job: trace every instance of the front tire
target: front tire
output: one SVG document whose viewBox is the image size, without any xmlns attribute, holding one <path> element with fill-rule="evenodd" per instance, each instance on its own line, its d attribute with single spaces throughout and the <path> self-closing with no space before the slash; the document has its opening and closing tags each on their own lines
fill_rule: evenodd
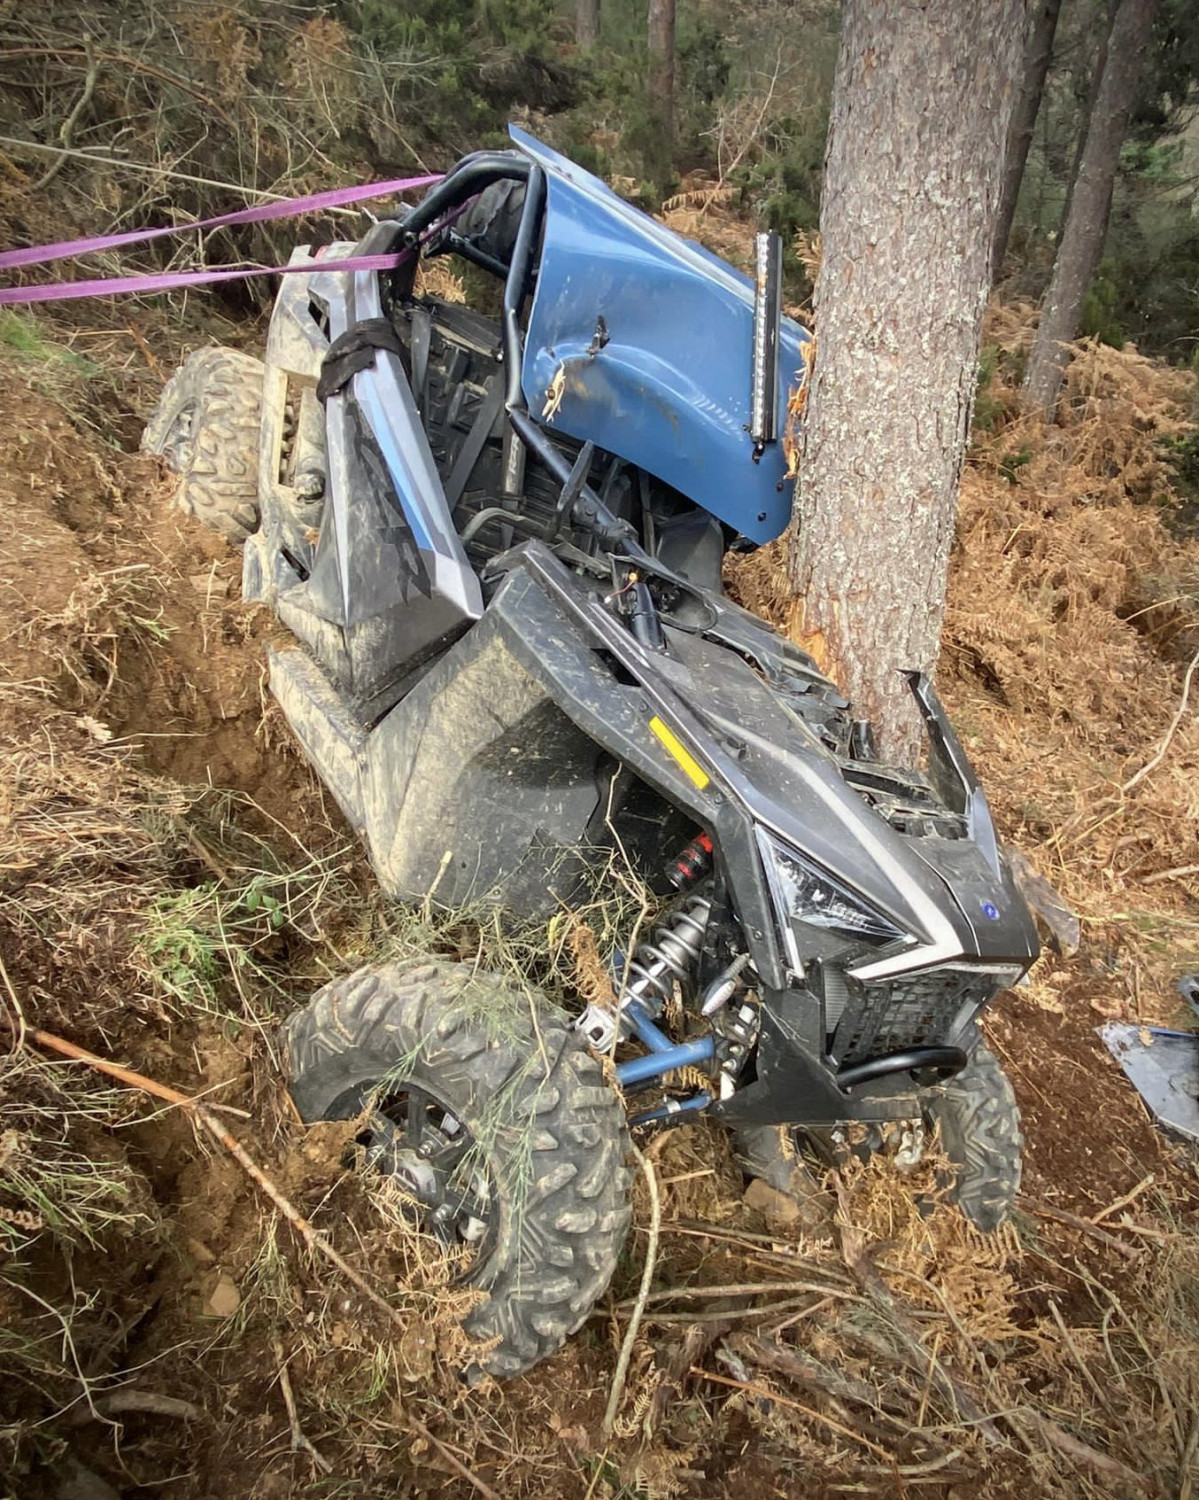
<svg viewBox="0 0 1199 1500">
<path fill-rule="evenodd" d="M 939 1126 L 942 1145 L 955 1173 L 950 1193 L 965 1217 L 979 1229 L 990 1233 L 1006 1220 L 1014 1205 L 1022 1175 L 1023 1140 L 1019 1109 L 1012 1087 L 997 1057 L 980 1038 L 970 1048 L 968 1066 L 935 1090 L 925 1110 L 929 1123 Z"/>
<path fill-rule="evenodd" d="M 421 959 L 366 968 L 324 987 L 284 1028 L 286 1063 L 293 1099 L 303 1120 L 365 1120 L 367 1158 L 399 1178 L 404 1188 L 425 1205 L 426 1226 L 445 1237 L 457 1214 L 461 1238 L 479 1247 L 466 1282 L 490 1294 L 463 1319 L 467 1333 L 494 1346 L 479 1358 L 479 1367 L 498 1377 L 514 1377 L 558 1349 L 584 1322 L 611 1279 L 629 1225 L 631 1174 L 626 1164 L 629 1142 L 621 1104 L 577 1036 L 553 1011 L 494 976 L 446 961 Z M 466 1209 L 461 1183 L 451 1189 L 451 1157 L 462 1167 L 463 1129 L 470 1142 L 468 1158 L 487 1178 L 486 1190 L 476 1187 Z M 431 1121 L 432 1151 L 403 1133 L 417 1097 L 421 1121 Z"/>
<path fill-rule="evenodd" d="M 941 1146 L 951 1166 L 944 1183 L 949 1198 L 969 1222 L 983 1232 L 993 1232 L 1007 1219 L 1015 1203 L 1021 1181 L 1023 1142 L 1019 1109 L 1012 1087 L 994 1054 L 977 1033 L 965 1039 L 969 1060 L 965 1068 L 947 1082 L 925 1092 L 921 1122 L 930 1135 L 939 1130 Z M 769 1130 L 741 1134 L 735 1142 L 745 1170 L 794 1197 L 802 1206 L 810 1200 L 811 1192 L 790 1182 L 795 1165 Z M 827 1166 L 837 1166 L 856 1154 L 863 1161 L 881 1147 L 877 1136 L 850 1147 L 836 1129 L 796 1128 L 796 1144 Z"/>
<path fill-rule="evenodd" d="M 259 527 L 258 459 L 264 367 L 261 361 L 232 348 L 213 346 L 193 352 L 166 385 L 157 407 L 143 433 L 141 449 L 162 456 L 179 477 L 176 504 L 238 546 Z"/>
</svg>

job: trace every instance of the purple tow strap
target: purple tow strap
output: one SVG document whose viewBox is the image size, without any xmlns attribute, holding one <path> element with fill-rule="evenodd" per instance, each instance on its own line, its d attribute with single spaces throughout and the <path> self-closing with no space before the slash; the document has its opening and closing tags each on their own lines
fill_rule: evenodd
<svg viewBox="0 0 1199 1500">
<path fill-rule="evenodd" d="M 137 275 L 53 283 L 14 288 L 0 289 L 0 306 L 26 304 L 140 292 L 156 293 L 173 289 L 269 275 L 310 274 L 320 271 L 357 271 L 394 269 L 412 255 L 410 249 L 396 253 L 341 258 L 333 257 L 292 265 Z"/>
<path fill-rule="evenodd" d="M 280 219 L 335 207 L 432 185 L 442 180 L 439 174 L 389 180 L 330 190 L 245 209 L 182 225 L 96 236 L 0 252 L 0 270 L 38 264 L 198 230 Z"/>
</svg>

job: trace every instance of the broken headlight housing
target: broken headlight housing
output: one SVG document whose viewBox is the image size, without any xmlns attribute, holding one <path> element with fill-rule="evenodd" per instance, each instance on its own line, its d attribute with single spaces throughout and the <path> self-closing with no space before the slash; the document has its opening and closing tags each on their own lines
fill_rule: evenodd
<svg viewBox="0 0 1199 1500">
<path fill-rule="evenodd" d="M 795 972 L 802 972 L 803 964 L 797 926 L 815 927 L 848 941 L 878 948 L 909 936 L 867 901 L 820 866 L 764 831 L 759 829 L 759 841 L 789 959 Z"/>
</svg>

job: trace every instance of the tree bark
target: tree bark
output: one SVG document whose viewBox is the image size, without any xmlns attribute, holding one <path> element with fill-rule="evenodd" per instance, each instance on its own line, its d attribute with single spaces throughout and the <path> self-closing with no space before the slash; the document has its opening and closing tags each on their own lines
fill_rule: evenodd
<svg viewBox="0 0 1199 1500">
<path fill-rule="evenodd" d="M 1004 160 L 1004 173 L 992 249 L 992 281 L 997 280 L 1001 272 L 1053 50 L 1053 46 L 1062 0 L 1041 0 L 1036 8 L 1024 55 L 1022 82 L 1016 98 L 1008 134 Z"/>
<path fill-rule="evenodd" d="M 576 44 L 581 49 L 591 49 L 598 43 L 600 24 L 600 8 L 601 0 L 576 0 Z"/>
<path fill-rule="evenodd" d="M 1119 155 L 1136 99 L 1156 8 L 1156 0 L 1120 0 L 1109 37 L 1106 59 L 1087 129 L 1086 140 L 1025 380 L 1024 392 L 1027 405 L 1047 419 L 1052 415 L 1069 358 L 1068 344 L 1076 337 L 1083 302 L 1104 250 Z"/>
<path fill-rule="evenodd" d="M 650 169 L 660 184 L 668 177 L 673 153 L 674 134 L 675 0 L 648 0 L 648 51 L 647 104 L 652 137 Z"/>
<path fill-rule="evenodd" d="M 937 657 L 958 485 L 970 423 L 1005 143 L 1026 35 L 1026 0 L 845 0 L 821 204 L 822 268 L 814 296 L 819 347 L 808 408 L 791 565 L 799 639 L 879 728 L 881 749 L 890 758 L 910 758 L 919 743 L 920 721 L 899 668 L 933 669 Z"/>
</svg>

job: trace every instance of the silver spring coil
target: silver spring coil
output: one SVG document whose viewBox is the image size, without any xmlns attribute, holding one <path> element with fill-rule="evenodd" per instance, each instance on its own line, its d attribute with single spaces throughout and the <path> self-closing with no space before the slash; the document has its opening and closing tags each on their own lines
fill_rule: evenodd
<svg viewBox="0 0 1199 1500">
<path fill-rule="evenodd" d="M 626 1001 L 637 1000 L 656 1017 L 670 998 L 675 983 L 685 986 L 689 983 L 699 959 L 712 905 L 711 898 L 696 896 L 672 913 L 667 922 L 654 930 L 653 939 L 638 945 L 627 965 Z"/>
</svg>

